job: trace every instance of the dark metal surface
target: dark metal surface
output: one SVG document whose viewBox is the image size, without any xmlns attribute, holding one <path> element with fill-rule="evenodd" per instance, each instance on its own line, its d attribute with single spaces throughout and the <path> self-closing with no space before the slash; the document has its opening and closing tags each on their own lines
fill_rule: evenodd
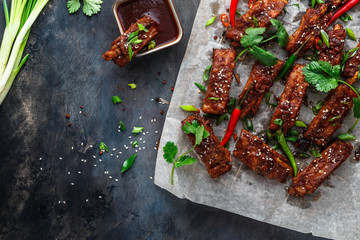
<svg viewBox="0 0 360 240">
<path fill-rule="evenodd" d="M 90 18 L 79 12 L 73 15 L 68 14 L 65 1 L 51 1 L 33 26 L 26 51 L 32 54 L 16 80 L 8 96 L 0 108 L 0 239 L 197 239 L 315 239 L 310 234 L 306 235 L 269 225 L 240 216 L 180 199 L 155 186 L 153 182 L 156 154 L 155 145 L 159 139 L 168 106 L 150 100 L 159 97 L 170 100 L 180 65 L 186 48 L 199 0 L 174 0 L 186 33 L 180 44 L 154 54 L 140 58 L 121 70 L 111 62 L 106 62 L 100 57 L 119 33 L 111 9 L 112 1 L 104 1 L 101 13 Z M 119 173 L 124 160 L 136 152 L 129 144 L 136 138 L 139 142 L 140 150 L 132 168 L 124 174 Z M 102 140 L 110 147 L 110 152 L 99 156 L 98 145 Z M 131 130 L 134 126 L 145 127 L 145 135 L 132 136 Z M 111 100 L 112 95 L 119 95 L 124 102 L 114 106 Z M 127 128 L 126 132 L 118 132 L 118 121 L 123 120 Z M 130 90 L 127 83 L 137 83 L 138 89 Z M 0 20 L 1 35 L 4 28 L 4 21 Z M 65 118 L 65 113 L 70 113 L 70 119 Z M 1 18 L 4 9 L 0 6 Z M 159 114 L 162 109 L 165 114 Z"/>
</svg>

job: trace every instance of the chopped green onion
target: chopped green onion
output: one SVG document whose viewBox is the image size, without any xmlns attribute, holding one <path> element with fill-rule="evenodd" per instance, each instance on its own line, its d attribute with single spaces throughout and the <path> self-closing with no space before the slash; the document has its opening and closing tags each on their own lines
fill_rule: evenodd
<svg viewBox="0 0 360 240">
<path fill-rule="evenodd" d="M 207 81 L 209 79 L 210 73 L 212 66 L 213 65 L 208 65 L 205 69 L 203 73 L 203 81 Z"/>
<path fill-rule="evenodd" d="M 319 102 L 315 107 L 314 105 L 312 108 L 312 112 L 313 110 L 314 115 L 317 115 L 319 112 L 324 103 L 324 101 Z"/>
<path fill-rule="evenodd" d="M 350 15 L 346 13 L 342 15 L 341 14 L 340 18 L 342 21 L 347 22 L 354 19 L 353 18 L 351 15 Z"/>
<path fill-rule="evenodd" d="M 128 37 L 128 41 L 129 41 L 135 37 L 138 36 L 139 31 L 135 31 L 135 32 L 130 33 Z"/>
<path fill-rule="evenodd" d="M 296 4 L 292 4 L 292 5 L 297 7 L 300 12 L 300 4 L 298 3 Z"/>
<path fill-rule="evenodd" d="M 332 118 L 329 120 L 331 122 L 337 119 L 341 118 L 341 116 L 336 116 Z"/>
<path fill-rule="evenodd" d="M 236 13 L 236 14 L 239 18 L 241 15 L 241 14 L 239 10 L 237 8 Z"/>
<path fill-rule="evenodd" d="M 206 92 L 205 86 L 199 83 L 195 82 L 195 84 L 199 89 L 200 90 L 203 92 Z"/>
<path fill-rule="evenodd" d="M 344 134 L 340 134 L 335 137 L 337 138 L 344 141 L 356 140 L 356 137 L 348 133 L 342 133 Z"/>
<path fill-rule="evenodd" d="M 228 114 L 229 113 L 231 114 L 235 108 L 236 106 L 236 99 L 234 96 L 228 104 L 227 107 Z"/>
<path fill-rule="evenodd" d="M 201 111 L 192 105 L 183 105 L 179 107 L 185 111 L 194 112 L 199 112 Z"/>
<path fill-rule="evenodd" d="M 131 168 L 135 159 L 137 155 L 136 154 L 134 155 L 129 158 L 125 160 L 121 170 L 121 174 L 122 173 L 126 171 L 130 168 Z"/>
<path fill-rule="evenodd" d="M 122 103 L 123 101 L 117 96 L 113 96 L 112 99 L 113 104 Z"/>
<path fill-rule="evenodd" d="M 306 159 L 312 157 L 308 154 L 306 153 L 299 153 L 297 156 L 303 159 Z"/>
<path fill-rule="evenodd" d="M 151 43 L 148 44 L 148 50 L 155 48 L 156 44 L 157 43 L 153 40 L 149 42 Z"/>
<path fill-rule="evenodd" d="M 133 51 L 131 46 L 129 43 L 128 47 L 128 51 L 130 62 L 132 59 L 133 55 Z"/>
<path fill-rule="evenodd" d="M 299 134 L 296 130 L 292 129 L 290 129 L 288 133 L 289 136 L 294 136 L 298 137 L 299 135 Z"/>
<path fill-rule="evenodd" d="M 149 32 L 149 30 L 145 28 L 142 24 L 137 23 L 137 24 L 139 31 Z"/>
<path fill-rule="evenodd" d="M 126 129 L 125 124 L 121 121 L 119 121 L 119 126 L 122 131 L 126 131 Z"/>
<path fill-rule="evenodd" d="M 297 127 L 306 128 L 307 128 L 307 126 L 304 122 L 300 121 L 296 121 L 295 124 Z"/>
<path fill-rule="evenodd" d="M 266 134 L 268 139 L 272 145 L 277 145 L 277 144 L 272 135 L 269 129 L 268 131 L 267 129 Z"/>
<path fill-rule="evenodd" d="M 254 130 L 253 125 L 253 124 L 252 120 L 248 117 L 244 117 L 242 120 L 242 124 L 244 129 L 248 131 L 252 131 L 251 132 Z"/>
<path fill-rule="evenodd" d="M 213 16 L 212 18 L 207 21 L 205 27 L 208 27 L 209 26 L 215 22 L 216 16 Z"/>
<path fill-rule="evenodd" d="M 266 104 L 271 106 L 275 107 L 279 104 L 275 103 L 270 103 L 271 95 L 270 93 L 266 93 L 265 96 L 265 100 Z"/>
<path fill-rule="evenodd" d="M 328 34 L 323 30 L 321 30 L 321 35 L 324 42 L 328 48 L 330 47 L 329 38 Z"/>
<path fill-rule="evenodd" d="M 219 98 L 211 97 L 207 99 L 217 101 L 221 100 Z"/>
<path fill-rule="evenodd" d="M 321 157 L 321 155 L 317 150 L 313 150 L 311 151 L 314 157 L 317 158 Z"/>
<path fill-rule="evenodd" d="M 275 119 L 274 122 L 276 125 L 282 126 L 283 124 L 283 120 L 281 119 Z"/>
<path fill-rule="evenodd" d="M 136 147 L 138 145 L 138 141 L 137 140 L 132 143 L 132 147 Z"/>
<path fill-rule="evenodd" d="M 225 120 L 229 120 L 229 118 L 227 114 L 226 113 L 217 118 L 216 126 L 218 126 Z"/>
<path fill-rule="evenodd" d="M 99 147 L 99 148 L 101 151 L 105 151 L 108 152 L 109 151 L 107 146 L 104 142 L 100 142 Z"/>
<path fill-rule="evenodd" d="M 141 132 L 143 132 L 141 131 L 145 128 L 143 127 L 134 127 L 132 131 L 133 134 L 136 135 Z"/>
<path fill-rule="evenodd" d="M 354 33 L 350 28 L 346 28 L 346 31 L 350 39 L 354 41 L 357 41 L 357 39 Z"/>
<path fill-rule="evenodd" d="M 134 83 L 129 84 L 127 85 L 130 86 L 131 89 L 136 89 L 137 85 Z"/>
</svg>

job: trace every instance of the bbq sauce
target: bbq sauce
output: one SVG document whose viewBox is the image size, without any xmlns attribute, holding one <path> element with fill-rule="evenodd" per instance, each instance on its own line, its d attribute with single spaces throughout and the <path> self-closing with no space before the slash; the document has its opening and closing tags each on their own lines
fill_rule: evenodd
<svg viewBox="0 0 360 240">
<path fill-rule="evenodd" d="M 143 16 L 147 14 L 149 16 L 160 25 L 158 27 L 159 31 L 159 35 L 155 38 L 156 46 L 157 47 L 173 41 L 177 38 L 179 34 L 179 30 L 176 23 L 175 18 L 171 10 L 168 0 L 130 0 L 120 4 L 117 10 L 121 24 L 124 30 L 128 29 L 129 27 Z"/>
</svg>

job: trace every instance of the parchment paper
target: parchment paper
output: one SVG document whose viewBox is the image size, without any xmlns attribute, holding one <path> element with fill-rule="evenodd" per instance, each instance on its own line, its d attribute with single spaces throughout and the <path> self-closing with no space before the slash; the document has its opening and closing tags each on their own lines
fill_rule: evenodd
<svg viewBox="0 0 360 240">
<path fill-rule="evenodd" d="M 205 94 L 199 93 L 193 82 L 203 83 L 202 76 L 205 67 L 212 63 L 212 48 L 228 48 L 229 44 L 220 43 L 223 28 L 219 17 L 229 6 L 231 0 L 202 0 L 200 4 L 186 52 L 179 73 L 174 92 L 165 123 L 156 164 L 155 177 L 155 184 L 167 190 L 180 198 L 186 198 L 194 202 L 211 206 L 258 220 L 290 229 L 323 237 L 339 239 L 360 239 L 360 164 L 353 160 L 353 155 L 338 169 L 331 176 L 315 193 L 302 199 L 289 196 L 286 189 L 291 183 L 290 178 L 286 184 L 281 184 L 255 173 L 233 157 L 232 170 L 217 180 L 211 179 L 205 167 L 200 161 L 190 166 L 185 166 L 175 170 L 174 185 L 170 185 L 170 174 L 172 165 L 166 162 L 163 157 L 163 147 L 167 141 L 173 141 L 179 146 L 179 153 L 183 153 L 191 148 L 189 141 L 181 129 L 181 121 L 190 114 L 181 110 L 178 106 L 192 104 L 200 108 Z M 308 7 L 296 0 L 292 0 L 286 7 L 287 13 L 279 16 L 290 35 L 299 27 L 301 18 Z M 246 61 L 237 64 L 235 70 L 242 77 L 240 86 L 233 80 L 231 91 L 231 96 L 238 97 L 247 80 L 254 61 L 252 57 L 248 57 Z M 269 125 L 274 110 L 263 102 L 254 121 L 257 136 L 262 136 Z M 345 24 L 339 20 L 345 27 L 350 27 L 359 38 L 360 31 L 360 7 L 358 6 L 351 11 L 354 20 Z M 316 104 L 327 95 L 320 94 L 308 89 L 308 97 L 309 107 Z M 309 124 L 314 116 L 310 108 L 302 106 L 299 119 Z M 273 43 L 269 48 L 278 58 L 284 60 L 287 55 L 277 44 Z M 355 121 L 351 112 L 346 119 L 343 127 L 336 134 L 345 132 Z M 272 95 L 280 96 L 284 87 L 283 83 L 277 81 L 271 89 Z M 215 134 L 221 139 L 229 121 L 225 121 L 221 126 L 214 126 Z M 239 8 L 243 15 L 248 9 L 248 0 L 240 0 Z M 213 12 L 218 18 L 214 24 L 205 29 L 205 22 L 211 18 Z M 358 44 L 347 37 L 345 49 L 347 51 Z M 300 168 L 306 166 L 312 159 L 306 160 L 297 160 Z M 239 133 L 242 127 L 239 121 L 235 132 Z M 235 141 L 231 140 L 229 150 L 233 151 Z M 353 134 L 360 138 L 359 126 Z M 352 141 L 353 145 L 358 146 L 359 141 Z M 300 11 L 294 4 L 300 3 Z M 214 40 L 215 34 L 219 39 Z M 193 157 L 199 158 L 192 152 Z"/>
</svg>

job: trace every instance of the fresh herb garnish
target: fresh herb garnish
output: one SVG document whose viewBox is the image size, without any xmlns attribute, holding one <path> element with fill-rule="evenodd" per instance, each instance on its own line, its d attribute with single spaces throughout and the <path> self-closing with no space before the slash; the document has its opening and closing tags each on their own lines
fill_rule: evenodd
<svg viewBox="0 0 360 240">
<path fill-rule="evenodd" d="M 219 101 L 220 99 L 221 98 L 211 97 L 207 99 L 210 100 Z"/>
<path fill-rule="evenodd" d="M 276 125 L 281 126 L 283 125 L 283 120 L 281 119 L 275 119 L 274 122 Z"/>
<path fill-rule="evenodd" d="M 279 104 L 276 103 L 270 103 L 271 95 L 270 93 L 266 93 L 265 96 L 265 101 L 267 105 L 275 107 Z"/>
<path fill-rule="evenodd" d="M 183 105 L 179 107 L 185 111 L 194 112 L 199 112 L 201 111 L 194 106 L 192 105 Z"/>
<path fill-rule="evenodd" d="M 216 126 L 218 126 L 225 120 L 229 120 L 229 118 L 226 112 L 225 114 L 224 114 L 217 118 Z"/>
<path fill-rule="evenodd" d="M 104 3 L 100 0 L 83 0 L 83 13 L 88 16 L 92 16 L 93 14 L 97 14 L 101 9 L 101 4 Z M 68 0 L 67 5 L 68 10 L 70 14 L 77 12 L 80 8 L 80 0 Z"/>
<path fill-rule="evenodd" d="M 172 163 L 173 165 L 171 172 L 171 184 L 173 185 L 174 181 L 173 179 L 175 166 L 176 167 L 178 168 L 185 165 L 190 165 L 196 162 L 197 160 L 187 155 L 185 154 L 187 154 L 194 150 L 196 146 L 200 145 L 203 140 L 210 136 L 209 132 L 205 130 L 204 126 L 199 124 L 198 122 L 194 120 L 191 124 L 187 121 L 185 124 L 182 128 L 185 134 L 194 134 L 195 136 L 195 144 L 192 149 L 182 154 L 175 159 L 176 156 L 178 152 L 178 147 L 173 143 L 175 142 L 168 141 L 164 147 L 163 149 L 164 153 L 164 158 L 168 163 Z"/>
<path fill-rule="evenodd" d="M 241 14 L 239 10 L 237 8 L 236 13 L 236 14 L 239 18 L 241 15 Z"/>
<path fill-rule="evenodd" d="M 311 151 L 314 157 L 317 158 L 321 157 L 321 155 L 318 151 L 314 149 L 314 150 Z"/>
<path fill-rule="evenodd" d="M 300 121 L 296 121 L 295 124 L 295 126 L 302 128 L 307 128 L 307 126 L 304 122 Z"/>
<path fill-rule="evenodd" d="M 100 142 L 99 145 L 99 149 L 100 151 L 104 151 L 108 152 L 109 150 L 107 146 L 104 142 Z"/>
<path fill-rule="evenodd" d="M 342 73 L 344 71 L 345 63 L 351 58 L 355 56 L 359 48 L 357 47 L 354 48 L 350 50 L 346 53 L 344 51 L 341 65 L 341 69 Z"/>
<path fill-rule="evenodd" d="M 203 81 L 205 81 L 205 82 L 209 80 L 207 79 L 209 79 L 212 66 L 213 65 L 208 65 L 205 69 L 203 73 Z"/>
<path fill-rule="evenodd" d="M 279 39 L 278 40 L 279 45 L 283 47 L 286 47 L 288 43 L 288 39 L 289 37 L 288 33 L 280 21 L 276 19 L 271 19 L 270 21 L 272 25 L 276 27 L 277 31 L 276 34 L 269 38 L 261 42 L 262 43 L 268 42 L 269 41 L 275 38 Z"/>
<path fill-rule="evenodd" d="M 330 47 L 329 38 L 328 34 L 323 30 L 321 28 L 321 35 L 324 43 L 325 43 L 328 48 Z"/>
<path fill-rule="evenodd" d="M 250 132 L 253 132 L 254 128 L 253 126 L 253 122 L 251 118 L 247 117 L 244 117 L 242 120 L 242 125 L 244 129 Z"/>
<path fill-rule="evenodd" d="M 308 154 L 306 153 L 298 153 L 297 156 L 303 159 L 306 159 L 312 157 Z"/>
<path fill-rule="evenodd" d="M 357 39 L 354 33 L 350 28 L 346 28 L 347 35 L 348 35 L 351 40 L 356 41 L 357 41 Z"/>
<path fill-rule="evenodd" d="M 132 60 L 133 55 L 133 51 L 131 46 L 129 43 L 128 48 L 128 53 L 130 61 Z"/>
<path fill-rule="evenodd" d="M 298 3 L 296 4 L 292 4 L 292 6 L 296 6 L 300 12 L 300 4 Z"/>
<path fill-rule="evenodd" d="M 259 26 L 259 23 L 257 18 L 253 15 L 251 20 L 250 18 L 249 21 L 253 23 L 256 28 L 260 27 Z"/>
<path fill-rule="evenodd" d="M 134 161 L 137 156 L 137 154 L 134 155 L 124 161 L 121 171 L 121 173 L 123 173 L 132 167 Z"/>
<path fill-rule="evenodd" d="M 155 48 L 156 44 L 157 43 L 153 40 L 152 39 L 148 45 L 148 50 Z"/>
<path fill-rule="evenodd" d="M 119 126 L 122 131 L 126 131 L 126 129 L 125 124 L 121 121 L 119 121 Z"/>
<path fill-rule="evenodd" d="M 205 86 L 199 83 L 195 82 L 194 84 L 198 87 L 200 91 L 205 92 L 206 92 L 206 90 Z"/>
<path fill-rule="evenodd" d="M 145 128 L 143 127 L 134 127 L 132 131 L 133 134 L 136 135 L 141 132 L 143 132 L 141 131 Z"/>
<path fill-rule="evenodd" d="M 328 120 L 331 122 L 336 120 L 337 119 L 341 118 L 341 116 L 334 116 L 336 117 L 332 117 L 332 118 Z"/>
<path fill-rule="evenodd" d="M 356 140 L 356 137 L 348 133 L 342 133 L 344 134 L 340 134 L 335 137 L 337 138 L 344 141 Z"/>
<path fill-rule="evenodd" d="M 127 85 L 132 89 L 136 89 L 137 85 L 135 83 L 131 83 Z"/>
<path fill-rule="evenodd" d="M 312 110 L 315 116 L 319 113 L 320 110 L 324 103 L 324 101 L 322 101 L 317 104 L 318 105 L 312 106 Z"/>
<path fill-rule="evenodd" d="M 142 24 L 137 23 L 137 24 L 139 31 L 149 32 L 149 30 L 145 28 Z"/>
<path fill-rule="evenodd" d="M 118 97 L 120 96 L 113 96 L 112 99 L 113 104 L 122 103 L 123 101 Z"/>
<path fill-rule="evenodd" d="M 138 141 L 136 140 L 132 143 L 132 147 L 136 147 L 138 145 Z"/>
<path fill-rule="evenodd" d="M 230 113 L 232 113 L 236 106 L 236 99 L 234 96 L 230 101 L 227 106 L 227 109 L 228 113 L 232 114 Z"/>
<path fill-rule="evenodd" d="M 213 17 L 209 19 L 206 23 L 205 27 L 207 27 L 211 25 L 215 22 L 216 16 L 213 16 Z"/>
<path fill-rule="evenodd" d="M 346 13 L 344 13 L 344 14 L 340 16 L 340 19 L 345 22 L 347 22 L 353 20 L 353 17 L 350 15 Z"/>
</svg>

